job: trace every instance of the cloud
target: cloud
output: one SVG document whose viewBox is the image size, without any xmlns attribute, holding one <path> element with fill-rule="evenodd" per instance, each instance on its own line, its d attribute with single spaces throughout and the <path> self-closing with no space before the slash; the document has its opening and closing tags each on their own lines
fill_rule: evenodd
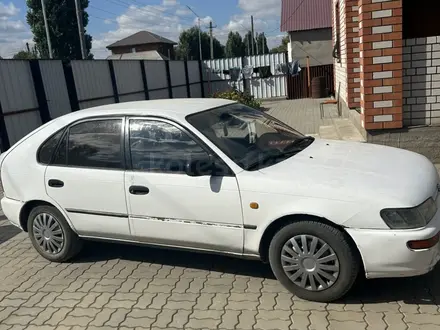
<svg viewBox="0 0 440 330">
<path fill-rule="evenodd" d="M 279 17 L 281 13 L 281 0 L 239 0 L 238 6 L 245 12 L 253 14 L 256 17 L 262 18 L 266 18 Z"/>
<path fill-rule="evenodd" d="M 3 4 L 5 3 L 0 2 L 0 19 L 14 16 L 18 14 L 20 10 L 12 3 L 10 3 L 7 5 Z"/>
<path fill-rule="evenodd" d="M 200 18 L 200 22 L 202 26 L 202 30 L 203 29 L 203 25 L 209 25 L 210 22 L 213 21 L 212 17 L 208 16 L 202 18 Z M 195 25 L 198 24 L 198 18 L 196 18 L 195 17 L 194 22 Z"/>
<path fill-rule="evenodd" d="M 175 0 L 163 0 L 162 3 L 162 5 L 168 7 L 175 6 L 179 3 Z"/>
<path fill-rule="evenodd" d="M 241 13 L 231 16 L 229 22 L 220 28 L 216 34 L 221 42 L 226 42 L 228 33 L 231 31 L 237 31 L 244 36 L 247 32 L 251 30 L 251 16 L 254 16 L 254 29 L 255 33 L 260 33 L 264 32 L 268 41 L 268 47 L 271 48 L 278 46 L 281 42 L 281 40 L 284 35 L 279 31 L 281 11 L 281 0 L 238 0 L 238 6 L 242 11 Z"/>
<path fill-rule="evenodd" d="M 17 16 L 20 12 L 20 9 L 18 8 L 11 2 L 7 4 L 0 2 L 0 57 L 9 58 L 18 51 L 25 49 L 27 42 L 31 43 L 32 36 L 27 25 L 20 20 Z"/>
<path fill-rule="evenodd" d="M 192 15 L 192 13 L 189 9 L 185 8 L 178 8 L 175 13 L 178 16 L 187 16 Z"/>
</svg>

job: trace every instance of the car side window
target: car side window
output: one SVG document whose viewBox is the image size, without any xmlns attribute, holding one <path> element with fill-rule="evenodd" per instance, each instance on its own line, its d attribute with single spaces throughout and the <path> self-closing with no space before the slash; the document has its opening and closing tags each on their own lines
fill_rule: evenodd
<svg viewBox="0 0 440 330">
<path fill-rule="evenodd" d="M 55 152 L 58 145 L 60 139 L 63 135 L 64 131 L 64 129 L 63 129 L 53 135 L 47 140 L 43 143 L 39 150 L 37 157 L 38 162 L 42 163 L 47 165 L 50 164 L 54 153 Z"/>
<path fill-rule="evenodd" d="M 165 122 L 140 119 L 142 120 L 130 120 L 129 129 L 129 139 L 132 169 L 135 170 L 164 173 L 169 173 L 180 174 L 185 173 L 185 167 L 189 159 L 207 155 L 206 151 L 185 132 L 175 126 Z"/>
<path fill-rule="evenodd" d="M 53 161 L 53 165 L 66 165 L 76 167 L 111 169 L 124 169 L 123 151 L 122 144 L 122 119 L 105 119 L 101 120 L 93 120 L 79 123 L 71 127 L 59 147 Z"/>
</svg>

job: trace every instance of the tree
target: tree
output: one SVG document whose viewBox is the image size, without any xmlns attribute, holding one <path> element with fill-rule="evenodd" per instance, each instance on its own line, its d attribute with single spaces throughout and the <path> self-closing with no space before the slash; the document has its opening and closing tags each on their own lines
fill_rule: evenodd
<svg viewBox="0 0 440 330">
<path fill-rule="evenodd" d="M 245 45 L 241 36 L 238 32 L 234 32 L 230 31 L 228 35 L 228 39 L 226 43 L 226 47 L 225 54 L 226 52 L 226 57 L 241 57 L 246 55 L 246 50 Z"/>
<path fill-rule="evenodd" d="M 245 48 L 245 54 L 249 56 L 252 55 L 252 36 L 251 31 L 248 31 L 245 36 L 244 35 L 243 41 Z"/>
<path fill-rule="evenodd" d="M 257 32 L 256 39 L 257 47 L 256 47 L 258 50 L 258 55 L 267 54 L 269 53 L 269 49 L 267 43 L 267 39 L 264 33 L 258 34 Z"/>
<path fill-rule="evenodd" d="M 30 51 L 25 51 L 23 50 L 13 55 L 13 59 L 26 60 L 36 59 L 37 57 L 35 53 Z"/>
<path fill-rule="evenodd" d="M 290 40 L 289 36 L 284 36 L 282 40 L 281 45 L 277 47 L 271 49 L 271 53 L 287 52 L 288 51 L 287 47 Z"/>
<path fill-rule="evenodd" d="M 185 30 L 181 33 L 179 37 L 179 41 L 177 51 L 178 57 L 188 59 L 200 59 L 199 44 L 199 27 L 192 27 L 191 29 Z M 210 59 L 210 37 L 207 32 L 201 31 L 201 39 L 202 53 L 203 59 Z M 223 58 L 225 50 L 223 45 L 214 37 L 213 40 L 214 58 Z"/>
<path fill-rule="evenodd" d="M 49 27 L 49 33 L 51 41 L 53 53 L 53 57 L 57 59 L 82 59 L 81 55 L 80 42 L 74 1 L 45 0 L 47 19 Z M 48 58 L 49 54 L 47 45 L 47 41 L 40 0 L 26 0 L 28 8 L 26 19 L 34 36 L 33 39 L 42 58 Z M 89 0 L 79 0 L 82 11 L 82 18 L 84 27 L 88 25 L 89 17 L 85 10 L 89 4 Z M 92 38 L 89 34 L 85 34 L 85 45 L 88 58 L 94 58 L 90 51 L 92 44 Z"/>
</svg>

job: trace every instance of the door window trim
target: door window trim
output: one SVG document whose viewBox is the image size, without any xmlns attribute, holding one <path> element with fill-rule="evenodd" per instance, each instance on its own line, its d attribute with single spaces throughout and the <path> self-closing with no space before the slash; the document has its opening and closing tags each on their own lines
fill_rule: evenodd
<svg viewBox="0 0 440 330">
<path fill-rule="evenodd" d="M 97 170 L 120 171 L 124 171 L 128 168 L 126 166 L 125 155 L 126 153 L 124 140 L 125 134 L 125 123 L 126 119 L 124 115 L 117 115 L 111 116 L 105 115 L 107 116 L 97 116 L 79 119 L 67 125 L 63 128 L 65 131 L 60 139 L 54 152 L 52 156 L 50 164 L 45 165 L 47 166 L 60 167 Z M 97 167 L 70 165 L 68 163 L 68 158 L 66 153 L 66 164 L 53 164 L 54 157 L 57 153 L 64 138 L 69 137 L 70 129 L 74 126 L 87 122 L 99 121 L 108 120 L 115 120 L 117 119 L 121 120 L 121 130 L 120 134 L 121 150 L 121 162 L 122 168 L 118 169 L 115 168 Z M 68 142 L 66 145 L 67 152 L 68 154 Z M 58 133 L 61 130 L 57 130 Z M 55 134 L 55 132 L 51 137 Z"/>
<path fill-rule="evenodd" d="M 139 172 L 146 173 L 151 173 L 151 172 L 139 170 L 132 169 L 131 155 L 129 133 L 130 133 L 129 126 L 131 120 L 139 120 L 160 122 L 168 124 L 173 126 L 187 134 L 194 142 L 208 154 L 212 156 L 216 160 L 221 161 L 227 169 L 229 173 L 225 173 L 224 177 L 235 177 L 236 175 L 229 165 L 214 151 L 201 139 L 197 136 L 190 130 L 181 124 L 171 119 L 166 118 L 158 116 L 131 116 L 126 116 L 125 125 L 125 154 L 125 164 L 127 171 Z M 183 173 L 162 172 L 153 172 L 156 174 L 179 175 L 187 175 Z"/>
</svg>

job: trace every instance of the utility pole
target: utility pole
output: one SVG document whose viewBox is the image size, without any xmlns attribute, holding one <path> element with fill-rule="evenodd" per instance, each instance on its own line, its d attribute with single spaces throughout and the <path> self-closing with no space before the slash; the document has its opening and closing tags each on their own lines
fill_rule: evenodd
<svg viewBox="0 0 440 330">
<path fill-rule="evenodd" d="M 192 8 L 187 5 L 186 6 L 198 19 L 198 27 L 199 47 L 199 56 L 200 60 L 203 60 L 202 56 L 202 52 L 201 35 L 201 20 L 200 18 L 195 12 Z"/>
<path fill-rule="evenodd" d="M 81 52 L 81 56 L 83 60 L 86 59 L 86 53 L 85 46 L 84 33 L 82 17 L 82 11 L 80 5 L 79 0 L 75 0 L 76 14 L 77 18 L 77 22 L 79 35 Z"/>
<path fill-rule="evenodd" d="M 262 54 L 265 55 L 265 36 L 263 31 L 262 36 Z"/>
<path fill-rule="evenodd" d="M 251 33 L 250 32 L 247 39 L 248 43 L 248 48 L 247 46 L 248 50 L 248 56 L 251 56 L 251 45 L 250 41 L 251 37 Z"/>
<path fill-rule="evenodd" d="M 214 54 L 213 39 L 213 27 L 212 22 L 211 20 L 209 25 L 210 35 L 210 50 L 211 60 L 215 59 L 214 58 Z"/>
<path fill-rule="evenodd" d="M 50 59 L 53 59 L 52 47 L 50 37 L 48 24 L 47 20 L 45 4 L 45 0 L 41 0 L 42 9 L 46 35 L 48 50 Z"/>
<path fill-rule="evenodd" d="M 254 25 L 253 14 L 251 17 L 251 32 L 252 48 L 252 55 L 255 55 L 254 44 Z"/>
</svg>

